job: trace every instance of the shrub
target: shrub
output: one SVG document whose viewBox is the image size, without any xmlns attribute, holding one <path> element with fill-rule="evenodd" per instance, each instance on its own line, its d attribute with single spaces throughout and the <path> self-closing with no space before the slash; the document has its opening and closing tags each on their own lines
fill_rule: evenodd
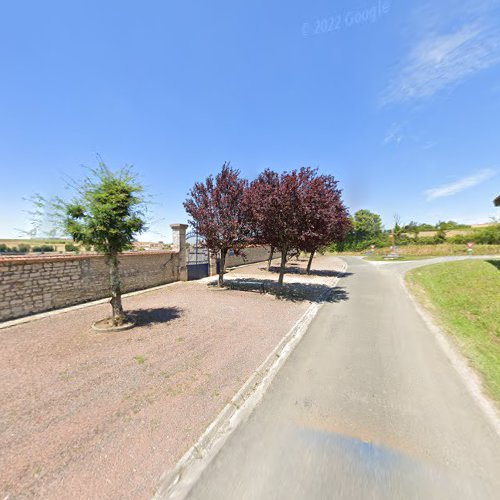
<svg viewBox="0 0 500 500">
<path fill-rule="evenodd" d="M 18 245 L 18 252 L 24 253 L 28 253 L 32 247 L 28 244 L 23 243 Z"/>
<path fill-rule="evenodd" d="M 414 239 L 409 237 L 408 235 L 402 234 L 396 238 L 396 245 L 399 246 L 404 246 L 415 243 Z"/>
<path fill-rule="evenodd" d="M 496 224 L 494 225 L 482 228 L 476 231 L 475 237 L 474 241 L 479 244 L 500 244 L 500 224 Z"/>
<path fill-rule="evenodd" d="M 419 237 L 417 241 L 415 241 L 415 244 L 420 245 L 432 245 L 436 244 L 436 242 L 435 237 L 423 236 L 425 237 Z"/>
<path fill-rule="evenodd" d="M 42 245 L 33 247 L 33 252 L 54 252 L 55 250 L 55 249 L 52 245 Z"/>
<path fill-rule="evenodd" d="M 456 244 L 465 244 L 469 242 L 473 242 L 479 244 L 500 244 L 500 224 L 495 224 L 495 225 L 484 227 L 485 228 L 476 229 L 472 232 L 466 234 L 462 234 L 456 235 L 450 238 L 449 241 Z"/>
<path fill-rule="evenodd" d="M 72 243 L 66 243 L 65 246 L 65 251 L 68 252 L 78 252 L 79 250 L 79 248 Z"/>
<path fill-rule="evenodd" d="M 449 238 L 448 237 L 448 242 L 452 243 L 453 244 L 459 244 L 463 245 L 471 241 L 471 238 L 473 238 L 473 235 L 469 234 L 458 234 Z"/>
<path fill-rule="evenodd" d="M 446 241 L 446 234 L 445 230 L 441 229 L 439 229 L 437 233 L 433 237 L 434 243 L 437 244 L 445 243 Z"/>
</svg>

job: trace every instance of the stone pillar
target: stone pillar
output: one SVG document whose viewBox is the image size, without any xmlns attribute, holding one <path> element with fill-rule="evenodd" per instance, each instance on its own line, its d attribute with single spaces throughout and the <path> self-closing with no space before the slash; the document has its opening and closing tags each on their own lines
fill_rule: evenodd
<svg viewBox="0 0 500 500">
<path fill-rule="evenodd" d="M 209 254 L 209 276 L 213 276 L 217 274 L 217 255 L 210 251 Z"/>
<path fill-rule="evenodd" d="M 173 242 L 173 250 L 179 252 L 179 281 L 187 281 L 187 260 L 186 237 L 186 232 L 188 225 L 184 224 L 171 224 L 170 226 L 172 230 Z"/>
</svg>

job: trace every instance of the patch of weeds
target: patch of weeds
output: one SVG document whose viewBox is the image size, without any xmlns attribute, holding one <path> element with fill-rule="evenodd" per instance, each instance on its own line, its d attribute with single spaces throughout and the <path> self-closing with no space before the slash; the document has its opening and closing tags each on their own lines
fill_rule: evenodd
<svg viewBox="0 0 500 500">
<path fill-rule="evenodd" d="M 159 419 L 155 418 L 152 418 L 149 424 L 150 426 L 150 430 L 153 431 L 158 430 L 160 427 L 161 423 Z"/>
<path fill-rule="evenodd" d="M 61 379 L 65 381 L 70 381 L 70 380 L 75 378 L 77 376 L 68 370 L 66 370 L 60 373 L 60 375 Z"/>
<path fill-rule="evenodd" d="M 144 364 L 146 360 L 147 359 L 143 356 L 135 356 L 133 359 L 140 365 Z"/>
<path fill-rule="evenodd" d="M 185 337 L 179 337 L 175 339 L 177 340 L 175 341 L 179 342 L 183 342 L 185 341 Z"/>
<path fill-rule="evenodd" d="M 169 396 L 175 397 L 186 393 L 191 388 L 192 384 L 188 381 L 184 381 L 172 386 L 167 388 L 165 392 Z"/>
<path fill-rule="evenodd" d="M 33 475 L 34 475 L 35 478 L 39 478 L 41 475 L 43 470 L 41 466 L 38 466 L 35 470 Z M 8 498 L 9 495 L 6 495 L 8 496 L 4 498 Z"/>
</svg>

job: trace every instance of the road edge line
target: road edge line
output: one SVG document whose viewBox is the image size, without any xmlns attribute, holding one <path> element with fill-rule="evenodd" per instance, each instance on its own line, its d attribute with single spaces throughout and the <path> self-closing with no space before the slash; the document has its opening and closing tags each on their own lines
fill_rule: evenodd
<svg viewBox="0 0 500 500">
<path fill-rule="evenodd" d="M 496 406 L 485 393 L 482 381 L 480 377 L 470 365 L 464 355 L 460 352 L 457 349 L 448 338 L 448 336 L 438 324 L 433 317 L 418 301 L 406 285 L 405 277 L 408 271 L 406 271 L 400 278 L 400 283 L 426 325 L 433 334 L 438 344 L 463 382 L 467 390 L 492 426 L 499 438 L 500 436 L 500 413 Z"/>
<path fill-rule="evenodd" d="M 152 500 L 183 500 L 188 494 L 205 469 L 218 453 L 228 438 L 237 428 L 252 412 L 262 399 L 274 378 L 307 331 L 309 326 L 321 308 L 324 303 L 313 303 L 285 335 L 260 366 L 254 371 L 232 399 L 223 409 L 207 428 L 196 442 L 181 458 L 172 470 L 164 473 L 160 480 Z M 347 264 L 345 260 L 337 278 L 332 282 L 331 289 L 335 288 L 347 269 Z"/>
</svg>

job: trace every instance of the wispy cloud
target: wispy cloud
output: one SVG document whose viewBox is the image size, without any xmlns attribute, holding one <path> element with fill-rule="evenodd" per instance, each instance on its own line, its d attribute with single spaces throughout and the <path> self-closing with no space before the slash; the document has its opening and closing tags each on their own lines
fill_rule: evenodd
<svg viewBox="0 0 500 500">
<path fill-rule="evenodd" d="M 443 90 L 452 88 L 480 71 L 493 66 L 500 62 L 500 25 L 496 22 L 493 14 L 487 15 L 484 8 L 479 16 L 465 15 L 462 9 L 460 21 L 439 26 L 434 23 L 429 25 L 425 30 L 422 26 L 415 43 L 382 96 L 382 103 L 400 102 L 415 99 L 429 97 Z"/>
<path fill-rule="evenodd" d="M 403 129 L 405 127 L 405 123 L 393 123 L 387 132 L 384 139 L 384 144 L 394 143 L 398 144 L 402 142 L 404 138 Z"/>
<path fill-rule="evenodd" d="M 484 169 L 476 173 L 458 180 L 452 183 L 445 185 L 429 189 L 424 192 L 427 202 L 438 198 L 451 196 L 459 193 L 467 189 L 480 184 L 493 177 L 497 173 L 492 169 Z"/>
<path fill-rule="evenodd" d="M 415 132 L 409 122 L 406 121 L 402 122 L 396 122 L 391 125 L 387 131 L 384 138 L 383 143 L 386 147 L 392 144 L 397 146 L 404 142 L 411 146 L 425 150 L 430 149 L 436 145 L 436 141 L 430 141 L 421 135 L 421 132 Z"/>
</svg>

